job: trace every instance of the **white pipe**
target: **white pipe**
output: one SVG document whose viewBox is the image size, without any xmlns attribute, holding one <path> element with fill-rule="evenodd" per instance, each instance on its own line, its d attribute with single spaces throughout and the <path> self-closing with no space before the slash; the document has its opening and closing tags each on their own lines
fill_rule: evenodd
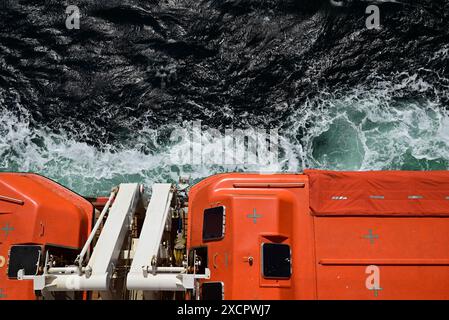
<svg viewBox="0 0 449 320">
<path fill-rule="evenodd" d="M 49 275 L 46 281 L 45 290 L 52 291 L 105 291 L 109 290 L 109 278 L 107 274 L 102 275 L 94 275 L 88 278 L 86 276 L 72 275 Z"/>
<path fill-rule="evenodd" d="M 146 278 L 141 274 L 135 274 L 129 273 L 127 279 L 127 288 L 130 290 L 167 291 L 184 291 L 185 289 L 182 282 L 182 278 L 177 274 L 159 274 L 155 275 L 149 274 Z"/>
<path fill-rule="evenodd" d="M 84 261 L 84 256 L 88 250 L 93 239 L 94 238 L 97 231 L 100 226 L 103 219 L 117 193 L 117 188 L 114 188 L 111 193 L 109 198 L 98 219 L 87 240 L 81 252 L 77 258 L 78 263 L 80 268 L 81 268 Z"/>
<path fill-rule="evenodd" d="M 80 268 L 77 266 L 70 266 L 68 267 L 52 267 L 47 270 L 47 273 L 50 274 L 80 274 L 80 273 Z M 83 270 L 81 270 L 82 271 L 85 269 L 86 268 L 82 268 Z"/>
<path fill-rule="evenodd" d="M 157 273 L 180 273 L 185 271 L 186 269 L 183 267 L 157 267 Z M 149 268 L 149 273 L 151 273 L 151 268 Z"/>
</svg>

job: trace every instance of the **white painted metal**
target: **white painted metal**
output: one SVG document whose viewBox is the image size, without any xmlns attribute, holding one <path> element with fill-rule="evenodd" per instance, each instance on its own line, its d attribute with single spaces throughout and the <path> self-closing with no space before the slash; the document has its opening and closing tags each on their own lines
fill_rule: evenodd
<svg viewBox="0 0 449 320">
<path fill-rule="evenodd" d="M 140 274 L 134 273 L 129 273 L 127 279 L 127 288 L 130 290 L 137 290 L 160 291 L 184 291 L 185 289 L 183 285 L 182 277 L 178 274 L 167 274 L 159 273 L 154 275 L 149 273 L 145 278 L 141 272 Z"/>
<path fill-rule="evenodd" d="M 47 275 L 45 279 L 45 290 L 50 291 L 109 291 L 110 274 L 99 274 L 93 275 L 88 278 L 84 275 L 65 275 Z"/>
<path fill-rule="evenodd" d="M 101 224 L 103 220 L 106 213 L 108 212 L 109 208 L 117 193 L 117 188 L 114 188 L 111 193 L 109 198 L 100 215 L 96 223 L 89 236 L 89 237 L 76 260 L 77 261 L 80 268 L 82 267 L 84 260 L 84 256 L 87 252 L 95 235 Z"/>
<path fill-rule="evenodd" d="M 156 271 L 158 272 L 156 273 L 180 273 L 185 271 L 185 268 L 183 267 L 157 267 Z"/>
<path fill-rule="evenodd" d="M 138 184 L 121 184 L 115 200 L 111 208 L 107 219 L 93 251 L 92 257 L 89 261 L 88 266 L 92 271 L 92 276 L 99 275 L 103 275 L 112 272 L 113 268 L 117 263 L 124 240 L 128 232 L 140 198 L 140 188 Z"/>
<path fill-rule="evenodd" d="M 152 190 L 152 196 L 146 211 L 146 215 L 140 235 L 137 247 L 127 280 L 127 287 L 131 290 L 139 290 L 138 285 L 140 277 L 145 280 L 147 274 L 146 270 L 151 267 L 152 258 L 158 256 L 159 249 L 168 215 L 173 195 L 172 184 L 154 184 Z M 171 287 L 177 287 L 180 281 L 172 274 L 166 279 Z"/>
<path fill-rule="evenodd" d="M 121 184 L 115 198 L 104 226 L 88 263 L 87 267 L 83 268 L 76 266 L 72 266 L 64 268 L 50 268 L 48 273 L 38 276 L 23 276 L 23 270 L 19 277 L 21 280 L 34 280 L 34 290 L 61 291 L 80 291 L 89 290 L 102 291 L 102 295 L 107 295 L 110 288 L 109 284 L 114 270 L 114 267 L 117 263 L 126 235 L 127 236 L 135 212 L 141 198 L 141 190 L 139 184 Z"/>
<path fill-rule="evenodd" d="M 110 279 L 108 274 L 92 276 L 87 279 L 85 275 L 71 274 L 46 274 L 35 276 L 27 276 L 23 275 L 24 271 L 23 269 L 18 272 L 18 280 L 33 280 L 34 290 L 59 291 L 77 291 L 92 290 L 105 291 L 109 284 Z"/>
<path fill-rule="evenodd" d="M 177 273 L 165 273 L 147 274 L 147 276 L 144 276 L 137 273 L 129 273 L 127 279 L 127 288 L 131 290 L 158 291 L 184 291 L 188 289 L 193 289 L 195 285 L 195 281 L 198 279 L 210 279 L 210 273 L 209 269 L 206 269 L 206 274 L 202 275 L 195 274 Z"/>
<path fill-rule="evenodd" d="M 61 268 L 49 268 L 43 275 L 35 276 L 24 276 L 22 271 L 18 278 L 25 280 L 34 280 L 34 290 L 53 291 L 100 291 L 104 298 L 113 293 L 110 289 L 110 282 L 122 250 L 124 241 L 129 232 L 132 219 L 141 199 L 141 190 L 138 184 L 122 184 L 119 188 L 91 257 L 86 267 L 76 266 Z M 207 279 L 211 276 L 208 268 L 204 274 L 187 274 L 185 267 L 167 267 L 157 266 L 157 259 L 173 196 L 174 191 L 171 184 L 155 184 L 135 252 L 130 270 L 127 276 L 127 286 L 129 290 L 158 291 L 181 291 L 194 288 L 197 279 Z M 111 193 L 110 202 L 115 197 Z M 81 254 L 79 262 L 83 262 Z M 103 210 L 102 217 L 107 212 Z M 127 256 L 131 256 L 129 251 Z"/>
<path fill-rule="evenodd" d="M 50 268 L 47 270 L 47 274 L 79 274 L 80 272 L 80 270 L 83 270 L 83 272 L 85 268 L 82 268 L 80 269 L 78 266 L 71 266 L 67 267 L 54 267 Z"/>
<path fill-rule="evenodd" d="M 173 195 L 173 187 L 169 184 L 154 184 L 153 189 L 152 196 L 148 207 L 135 254 L 130 270 L 127 277 L 127 289 L 132 290 L 155 291 L 183 291 L 187 289 L 193 289 L 195 284 L 195 279 L 211 277 L 207 268 L 205 275 L 187 274 L 185 268 L 175 267 L 161 267 L 153 266 L 154 257 L 158 256 L 159 250 Z"/>
</svg>

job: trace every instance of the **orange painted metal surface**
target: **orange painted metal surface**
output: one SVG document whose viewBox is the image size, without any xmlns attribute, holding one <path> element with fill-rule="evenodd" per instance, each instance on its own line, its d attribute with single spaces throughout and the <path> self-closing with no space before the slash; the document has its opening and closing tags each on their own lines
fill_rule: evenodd
<svg viewBox="0 0 449 320">
<path fill-rule="evenodd" d="M 33 174 L 11 173 L 0 173 L 0 299 L 35 299 L 32 281 L 23 281 L 8 279 L 7 273 L 8 263 L 8 255 L 11 245 L 24 244 L 52 245 L 60 247 L 78 249 L 84 244 L 92 227 L 93 211 L 92 204 L 80 196 L 52 181 L 41 176 Z"/>
<path fill-rule="evenodd" d="M 192 188 L 189 195 L 189 222 L 188 247 L 208 246 L 208 265 L 211 271 L 211 281 L 224 282 L 224 299 L 313 299 L 317 297 L 315 276 L 316 272 L 313 235 L 313 218 L 308 212 L 308 189 L 307 176 L 290 174 L 265 175 L 236 173 L 217 175 L 204 180 Z M 293 266 L 291 279 L 266 279 L 261 275 L 261 243 L 282 243 L 291 245 Z M 204 209 L 221 205 L 226 207 L 226 221 L 224 238 L 220 240 L 202 242 L 203 214 Z"/>
<path fill-rule="evenodd" d="M 340 172 L 306 171 L 304 175 L 288 174 L 263 175 L 253 174 L 225 174 L 209 177 L 192 188 L 189 197 L 189 216 L 188 245 L 190 249 L 205 246 L 208 251 L 208 266 L 211 271 L 211 279 L 203 282 L 223 282 L 225 299 L 449 299 L 449 172 Z M 287 279 L 269 279 L 264 277 L 261 267 L 261 243 L 281 243 L 291 245 L 292 275 Z M 203 210 L 217 206 L 225 206 L 226 212 L 224 238 L 205 242 L 202 238 Z"/>
</svg>

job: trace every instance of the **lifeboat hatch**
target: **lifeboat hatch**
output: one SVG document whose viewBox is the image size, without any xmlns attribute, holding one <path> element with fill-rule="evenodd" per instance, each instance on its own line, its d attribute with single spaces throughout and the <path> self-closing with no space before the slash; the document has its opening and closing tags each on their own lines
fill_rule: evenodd
<svg viewBox="0 0 449 320">
<path fill-rule="evenodd" d="M 201 285 L 201 300 L 224 300 L 224 287 L 223 282 L 206 282 Z"/>
<path fill-rule="evenodd" d="M 224 238 L 225 228 L 225 206 L 219 206 L 217 207 L 209 208 L 204 210 L 203 221 L 203 241 L 219 240 Z"/>
<path fill-rule="evenodd" d="M 13 245 L 10 249 L 9 257 L 8 274 L 8 278 L 13 279 L 17 279 L 19 270 L 23 270 L 23 275 L 29 276 L 33 276 L 38 274 L 42 253 L 42 247 L 38 245 Z"/>
<path fill-rule="evenodd" d="M 291 253 L 290 246 L 286 244 L 268 243 L 262 243 L 262 273 L 265 278 L 286 279 L 290 278 L 291 274 Z"/>
</svg>

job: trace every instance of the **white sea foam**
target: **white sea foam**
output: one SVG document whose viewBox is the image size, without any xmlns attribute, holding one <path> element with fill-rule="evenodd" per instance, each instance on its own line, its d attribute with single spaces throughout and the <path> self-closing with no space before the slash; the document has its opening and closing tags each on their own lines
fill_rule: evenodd
<svg viewBox="0 0 449 320">
<path fill-rule="evenodd" d="M 78 138 L 62 132 L 57 134 L 44 127 L 33 127 L 30 123 L 28 113 L 19 105 L 12 112 L 10 107 L 6 110 L 0 95 L 0 171 L 26 171 L 37 172 L 50 177 L 84 195 L 106 194 L 110 188 L 122 182 L 140 182 L 150 186 L 153 182 L 177 181 L 180 176 L 190 176 L 193 182 L 219 172 L 237 171 L 266 172 L 297 172 L 307 167 L 353 170 L 401 169 L 449 169 L 449 114 L 442 102 L 422 99 L 399 99 L 401 90 L 412 88 L 417 93 L 435 90 L 432 86 L 415 75 L 409 76 L 400 75 L 400 83 L 379 82 L 377 88 L 357 88 L 345 94 L 323 92 L 321 96 L 297 106 L 296 111 L 290 114 L 279 131 L 280 150 L 278 161 L 270 164 L 180 164 L 173 163 L 171 156 L 177 152 L 184 152 L 193 145 L 189 140 L 174 142 L 161 140 L 161 133 L 185 127 L 186 123 L 168 124 L 159 130 L 149 129 L 142 130 L 119 146 L 103 146 L 99 148 L 83 142 Z M 224 141 L 205 139 L 201 145 L 207 154 L 215 153 Z"/>
</svg>

